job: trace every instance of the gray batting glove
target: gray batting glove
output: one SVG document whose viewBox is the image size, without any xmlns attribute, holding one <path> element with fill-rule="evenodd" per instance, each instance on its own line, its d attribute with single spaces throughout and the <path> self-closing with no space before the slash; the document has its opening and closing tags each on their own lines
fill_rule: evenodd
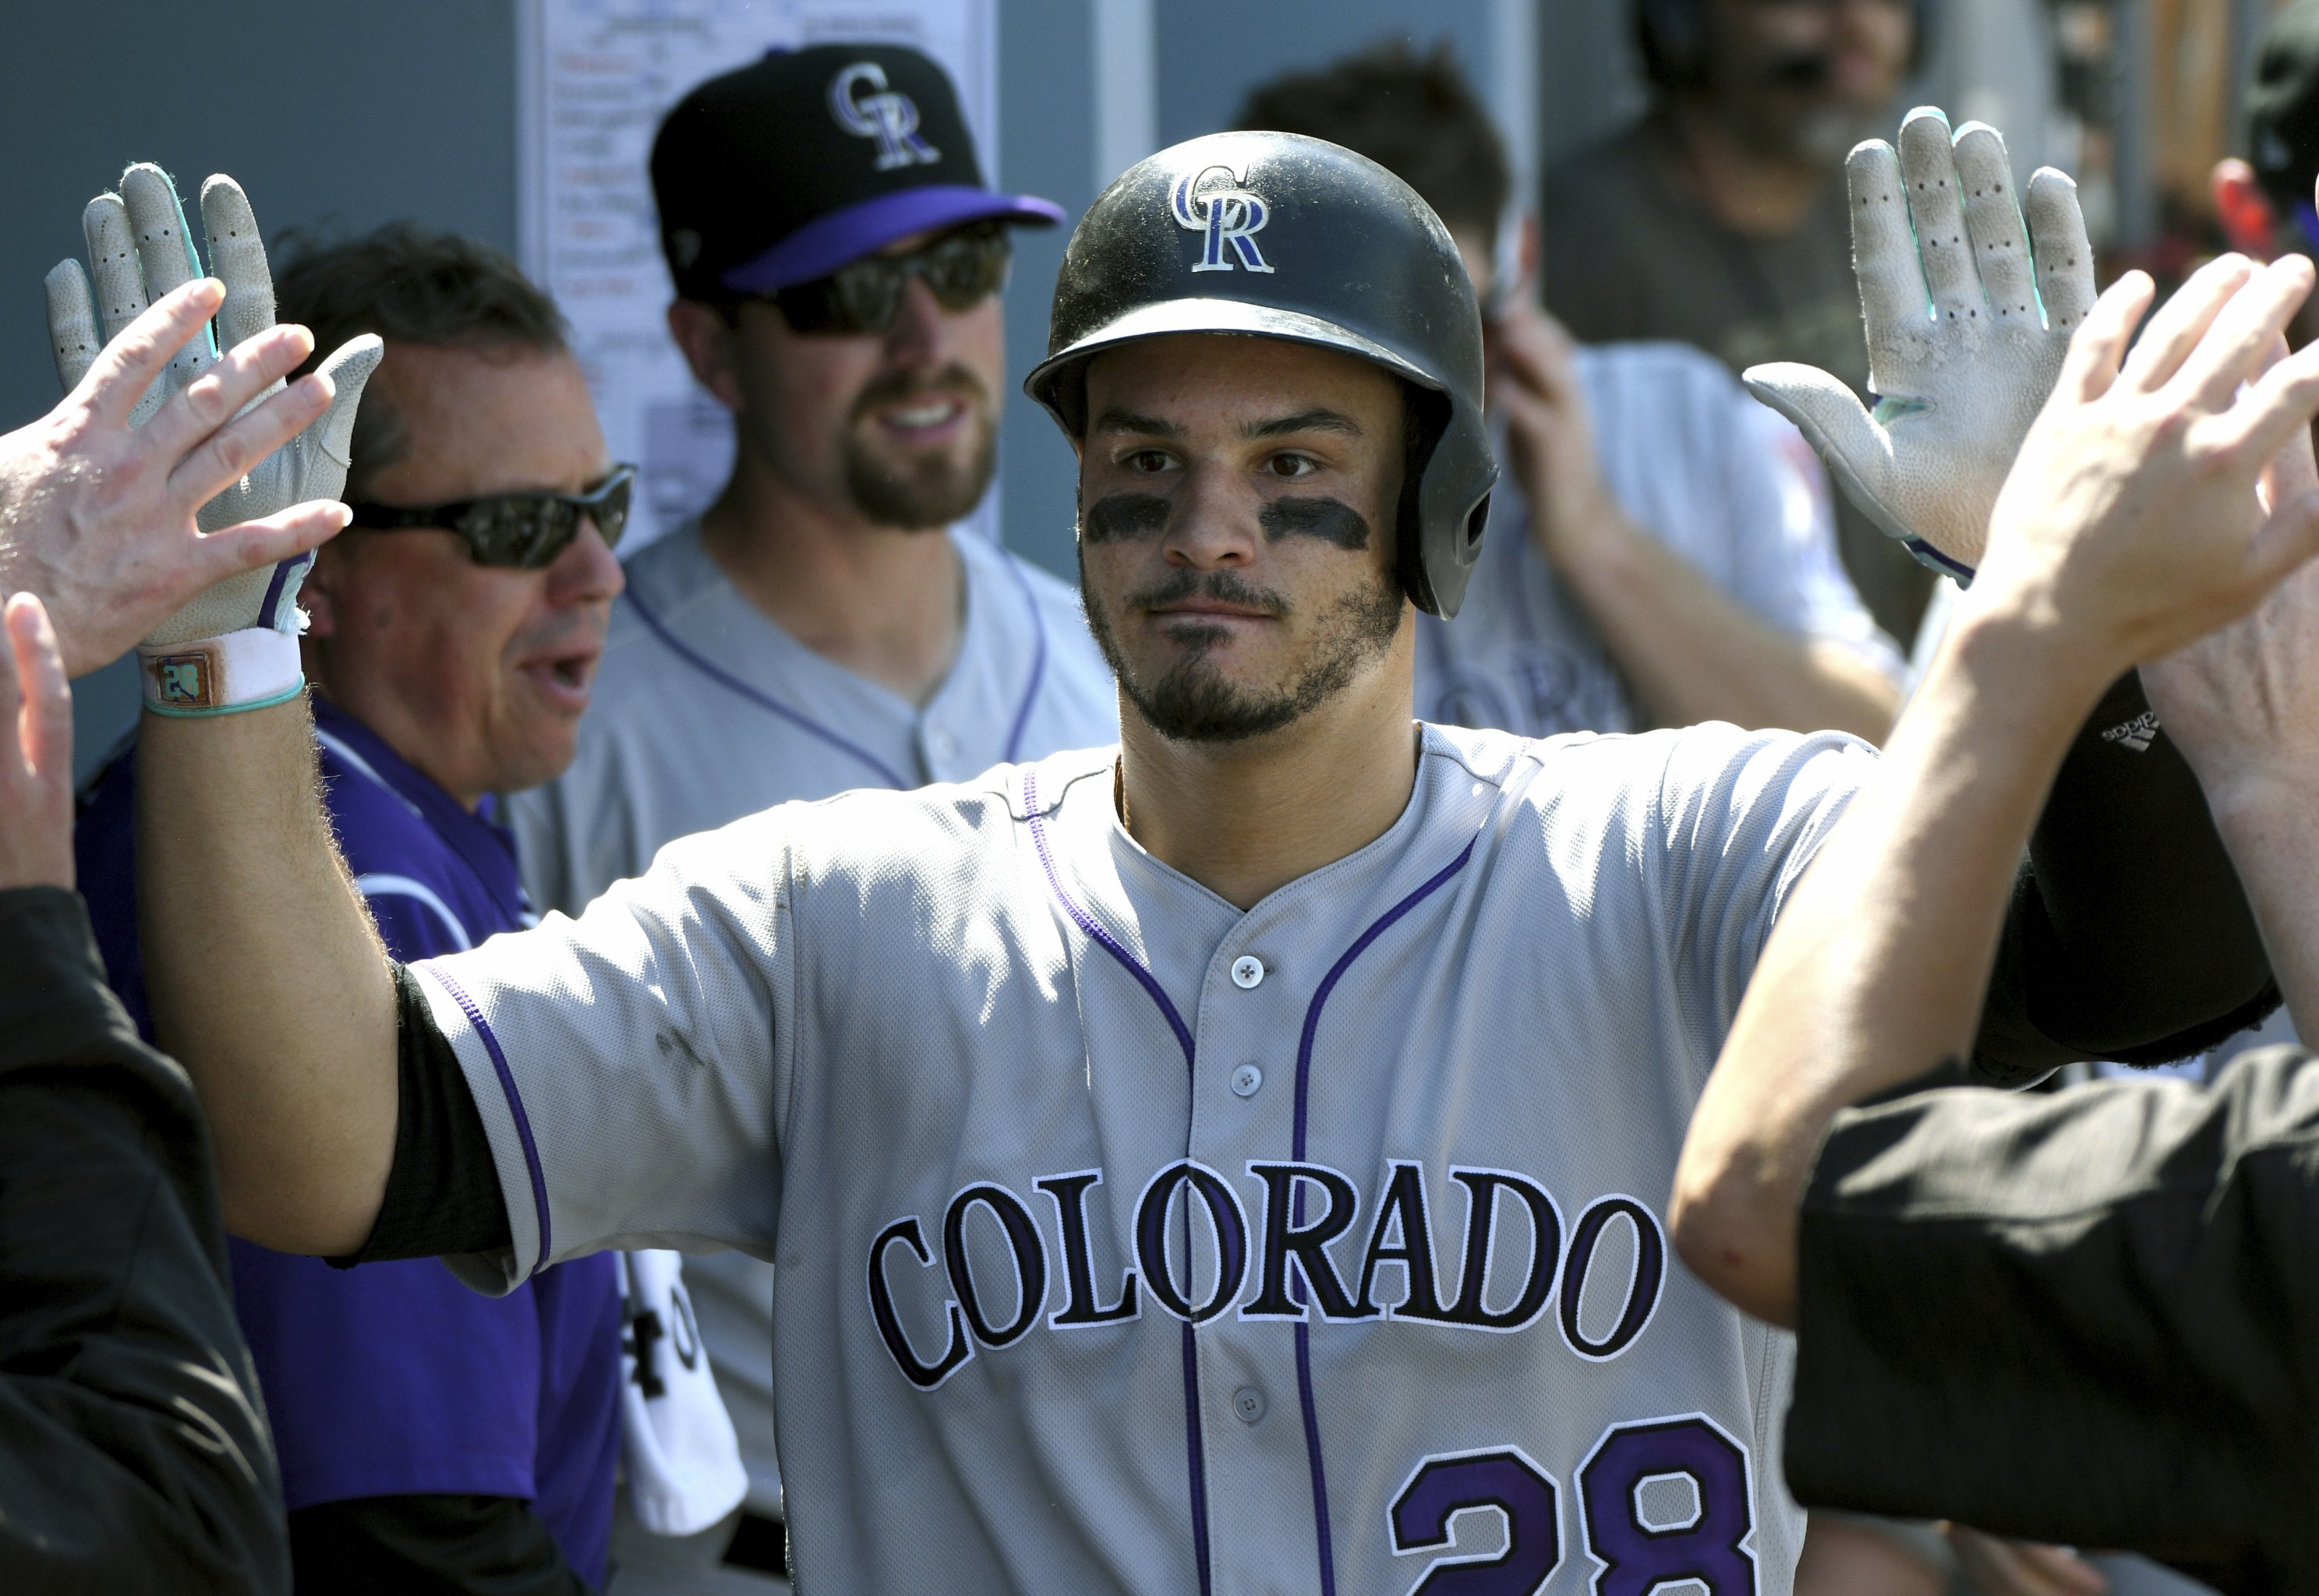
<svg viewBox="0 0 2319 1596">
<path fill-rule="evenodd" d="M 181 203 L 170 176 L 157 166 L 140 162 L 125 170 L 119 193 L 100 194 L 84 211 L 84 229 L 95 276 L 95 294 L 77 261 L 62 261 L 46 278 L 49 325 L 59 377 L 68 392 L 77 384 L 104 344 L 121 333 L 152 301 L 202 274 Z M 379 338 L 364 334 L 338 348 L 320 367 L 337 387 L 326 413 L 198 511 L 198 525 L 207 533 L 266 517 L 300 502 L 338 498 L 344 488 L 352 427 L 364 385 L 383 353 Z M 220 175 L 208 178 L 200 194 L 212 272 L 227 291 L 217 318 L 217 337 L 197 334 L 173 360 L 131 414 L 139 425 L 218 359 L 221 344 L 230 349 L 275 324 L 274 290 L 263 243 L 246 194 L 231 178 Z M 259 628 L 294 635 L 301 627 L 295 593 L 314 557 L 309 553 L 219 582 L 167 619 L 144 641 L 151 648 Z M 253 405 L 284 386 L 278 379 Z"/>
<path fill-rule="evenodd" d="M 1821 370 L 1791 362 L 1749 367 L 1742 380 L 1757 397 L 1799 426 L 1854 501 L 1922 562 L 1963 582 L 1979 566 L 1998 493 L 2030 427 L 2053 387 L 2071 335 L 2095 301 L 2093 259 L 2073 182 L 2053 168 L 2039 168 L 2027 185 L 2026 238 L 2003 139 L 1985 123 L 1969 122 L 1952 138 L 1944 113 L 1921 106 L 1902 122 L 1899 151 L 1879 140 L 1857 145 L 1846 161 L 1854 254 L 1877 407 L 1872 416 L 1845 384 Z"/>
</svg>

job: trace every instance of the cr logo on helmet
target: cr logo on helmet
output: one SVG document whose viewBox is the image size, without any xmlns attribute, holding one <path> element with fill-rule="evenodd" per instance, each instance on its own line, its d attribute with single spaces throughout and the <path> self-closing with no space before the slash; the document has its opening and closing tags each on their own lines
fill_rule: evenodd
<svg viewBox="0 0 2319 1596">
<path fill-rule="evenodd" d="M 1268 208 L 1259 195 L 1241 185 L 1245 180 L 1225 165 L 1214 165 L 1184 175 L 1171 189 L 1171 209 L 1179 226 L 1205 234 L 1200 257 L 1191 269 L 1196 272 L 1232 271 L 1236 263 L 1224 253 L 1229 244 L 1239 263 L 1251 272 L 1270 274 L 1275 268 L 1265 261 L 1253 238 L 1268 221 Z M 1233 187 L 1206 188 L 1209 178 L 1220 173 Z"/>
<path fill-rule="evenodd" d="M 874 167 L 882 172 L 917 163 L 939 162 L 941 153 L 918 135 L 919 112 L 909 96 L 889 89 L 886 73 L 876 62 L 854 62 L 840 70 L 829 84 L 828 97 L 831 113 L 840 126 L 858 137 L 877 139 L 880 149 Z M 866 95 L 856 94 L 862 84 L 875 91 Z"/>
</svg>

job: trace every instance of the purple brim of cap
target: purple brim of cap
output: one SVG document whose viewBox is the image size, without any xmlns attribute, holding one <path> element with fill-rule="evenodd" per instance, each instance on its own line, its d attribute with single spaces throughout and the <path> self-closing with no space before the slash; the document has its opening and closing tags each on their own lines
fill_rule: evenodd
<svg viewBox="0 0 2319 1596">
<path fill-rule="evenodd" d="M 1035 196 L 1007 194 L 964 185 L 929 185 L 889 193 L 825 215 L 795 230 L 771 249 L 722 275 L 721 284 L 735 292 L 765 293 L 827 275 L 840 266 L 916 232 L 943 229 L 982 219 L 1051 226 L 1065 219 L 1061 207 Z"/>
</svg>

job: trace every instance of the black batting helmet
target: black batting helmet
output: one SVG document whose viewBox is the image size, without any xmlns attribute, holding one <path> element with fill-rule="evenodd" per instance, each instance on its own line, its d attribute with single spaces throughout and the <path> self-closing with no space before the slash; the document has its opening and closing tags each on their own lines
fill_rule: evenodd
<svg viewBox="0 0 2319 1596">
<path fill-rule="evenodd" d="M 1024 385 L 1075 438 L 1086 430 L 1084 366 L 1100 350 L 1141 338 L 1187 331 L 1273 338 L 1340 350 L 1378 365 L 1407 384 L 1421 428 L 1401 502 L 1398 549 L 1401 581 L 1418 607 L 1445 617 L 1456 614 L 1478 552 L 1497 468 L 1483 422 L 1482 329 L 1475 294 L 1451 237 L 1417 193 L 1381 166 L 1332 143 L 1299 135 L 1259 131 L 1216 134 L 1176 145 L 1131 167 L 1099 196 L 1074 230 L 1060 270 L 1051 311 L 1049 356 Z"/>
</svg>

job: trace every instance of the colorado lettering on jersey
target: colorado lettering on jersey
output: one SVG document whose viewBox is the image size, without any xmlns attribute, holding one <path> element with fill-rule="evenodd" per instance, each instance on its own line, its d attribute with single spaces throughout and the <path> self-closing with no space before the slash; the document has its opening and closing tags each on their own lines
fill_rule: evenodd
<svg viewBox="0 0 2319 1596">
<path fill-rule="evenodd" d="M 1560 1204 L 1540 1183 L 1517 1171 L 1452 1165 L 1437 1186 L 1418 1162 L 1391 1162 L 1370 1202 L 1343 1172 L 1315 1163 L 1259 1160 L 1247 1165 L 1244 1188 L 1195 1160 L 1165 1166 L 1144 1185 L 1132 1210 L 1132 1256 L 1099 1276 L 1091 1241 L 1087 1194 L 1105 1179 L 1099 1168 L 1041 1176 L 1029 1183 L 1042 1203 L 987 1180 L 961 1188 L 932 1225 L 920 1214 L 901 1215 L 880 1231 L 867 1251 L 866 1286 L 873 1323 L 900 1373 L 919 1390 L 935 1390 L 981 1348 L 999 1350 L 1022 1339 L 1044 1315 L 1050 1330 L 1063 1332 L 1139 1319 L 1148 1300 L 1171 1317 L 1199 1325 L 1235 1307 L 1239 1319 L 1341 1322 L 1417 1321 L 1500 1334 L 1528 1330 L 1555 1305 L 1561 1337 L 1577 1357 L 1598 1363 L 1620 1357 L 1644 1332 L 1659 1300 L 1668 1249 L 1657 1218 L 1645 1204 L 1620 1193 L 1597 1197 L 1566 1227 Z M 1628 1231 L 1627 1280 L 1588 1289 L 1597 1258 L 1616 1227 Z M 1429 1192 L 1464 1194 L 1463 1229 L 1438 1235 Z M 1620 1310 L 1605 1327 L 1601 1305 L 1611 1300 Z M 942 1330 L 914 1337 L 903 1321 Z M 1051 1229 L 1042 1224 L 1033 1206 L 1051 1210 Z"/>
</svg>

